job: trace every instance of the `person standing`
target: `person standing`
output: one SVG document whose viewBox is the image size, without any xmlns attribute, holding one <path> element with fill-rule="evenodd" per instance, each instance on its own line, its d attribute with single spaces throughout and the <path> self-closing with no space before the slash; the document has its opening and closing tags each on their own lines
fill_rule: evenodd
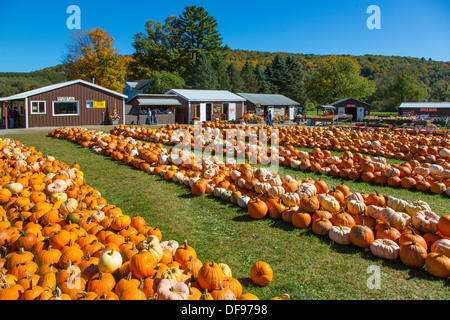
<svg viewBox="0 0 450 320">
<path fill-rule="evenodd" d="M 9 124 L 8 122 L 8 128 L 14 128 L 14 111 L 11 109 L 10 108 L 8 115 Z"/>
<path fill-rule="evenodd" d="M 14 108 L 14 112 L 13 110 L 14 116 L 14 122 L 16 127 L 19 127 L 19 113 L 17 109 L 18 108 Z"/>
<path fill-rule="evenodd" d="M 156 126 L 157 123 L 157 112 L 156 108 L 153 112 L 153 121 Z"/>
<path fill-rule="evenodd" d="M 272 121 L 272 113 L 273 112 L 269 111 L 268 120 L 268 124 L 269 126 L 273 126 Z"/>
<path fill-rule="evenodd" d="M 149 125 L 152 125 L 152 112 L 149 108 L 148 113 L 148 119 Z"/>
</svg>

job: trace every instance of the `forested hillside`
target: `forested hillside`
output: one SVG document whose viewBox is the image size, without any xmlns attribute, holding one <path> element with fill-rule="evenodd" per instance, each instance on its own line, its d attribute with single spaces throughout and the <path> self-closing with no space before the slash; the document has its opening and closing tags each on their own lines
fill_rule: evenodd
<svg viewBox="0 0 450 320">
<path fill-rule="evenodd" d="M 360 66 L 360 75 L 374 82 L 377 86 L 375 93 L 365 99 L 368 102 L 373 104 L 381 110 L 386 109 L 391 95 L 386 87 L 392 77 L 401 71 L 407 71 L 409 80 L 415 83 L 420 91 L 417 95 L 419 100 L 428 101 L 448 101 L 450 94 L 450 62 L 437 61 L 408 57 L 371 55 L 357 56 L 345 55 L 344 57 L 356 58 Z M 224 59 L 226 63 L 233 64 L 240 72 L 248 61 L 253 67 L 259 66 L 264 70 L 266 66 L 272 63 L 277 54 L 286 59 L 290 56 L 294 56 L 303 69 L 305 83 L 313 79 L 320 65 L 331 56 L 308 54 L 296 54 L 281 52 L 265 52 L 242 50 L 230 50 Z M 63 64 L 41 70 L 28 73 L 0 73 L 0 96 L 7 96 L 55 83 L 66 81 L 67 77 L 65 65 Z M 308 99 L 309 106 L 315 103 L 312 99 Z M 391 102 L 390 106 L 391 110 L 393 106 Z"/>
</svg>

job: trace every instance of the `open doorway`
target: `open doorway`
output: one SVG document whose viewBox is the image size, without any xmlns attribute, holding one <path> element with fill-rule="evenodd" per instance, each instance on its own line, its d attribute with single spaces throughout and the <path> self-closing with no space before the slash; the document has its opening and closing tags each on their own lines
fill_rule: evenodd
<svg viewBox="0 0 450 320">
<path fill-rule="evenodd" d="M 345 114 L 350 115 L 352 115 L 352 120 L 355 121 L 356 119 L 357 112 L 357 108 L 353 107 L 348 107 L 346 108 L 345 109 Z"/>
<path fill-rule="evenodd" d="M 211 103 L 206 103 L 206 121 L 210 121 L 212 120 L 213 104 Z"/>
</svg>

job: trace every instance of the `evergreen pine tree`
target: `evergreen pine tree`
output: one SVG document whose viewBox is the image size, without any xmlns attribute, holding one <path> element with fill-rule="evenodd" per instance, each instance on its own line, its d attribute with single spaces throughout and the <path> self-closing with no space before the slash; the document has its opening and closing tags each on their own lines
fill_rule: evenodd
<svg viewBox="0 0 450 320">
<path fill-rule="evenodd" d="M 257 93 L 270 93 L 270 87 L 268 81 L 266 80 L 266 76 L 264 71 L 259 63 L 258 63 L 255 68 L 255 70 L 254 70 L 257 82 Z"/>
<path fill-rule="evenodd" d="M 227 65 L 224 60 L 222 56 L 223 55 L 217 55 L 215 59 L 212 62 L 212 66 L 216 74 L 217 81 L 217 85 L 216 89 L 223 90 L 231 90 L 230 79 L 227 70 Z"/>
<path fill-rule="evenodd" d="M 242 78 L 240 73 L 234 65 L 235 64 L 230 63 L 227 68 L 227 72 L 230 80 L 230 90 L 233 92 L 243 92 L 244 90 L 244 82 Z"/>
<path fill-rule="evenodd" d="M 247 60 L 244 66 L 241 71 L 241 77 L 244 83 L 244 91 L 250 93 L 254 93 L 258 92 L 258 80 L 253 67 L 249 61 Z"/>
<path fill-rule="evenodd" d="M 277 54 L 272 62 L 268 66 L 266 70 L 267 79 L 271 85 L 271 89 L 272 93 L 287 95 L 289 92 L 289 88 L 293 82 L 293 77 L 289 71 L 285 61 L 283 57 L 279 54 Z"/>
<path fill-rule="evenodd" d="M 213 68 L 210 61 L 205 53 L 200 53 L 194 63 L 190 69 L 189 79 L 186 86 L 192 89 L 202 89 L 207 90 L 216 89 L 218 84 L 216 73 Z"/>
<path fill-rule="evenodd" d="M 304 105 L 307 99 L 306 97 L 306 93 L 304 79 L 304 73 L 300 64 L 295 56 L 290 55 L 286 59 L 286 65 L 288 70 L 293 78 L 293 82 L 289 85 L 286 94 L 287 96 L 296 101 L 302 105 Z"/>
</svg>

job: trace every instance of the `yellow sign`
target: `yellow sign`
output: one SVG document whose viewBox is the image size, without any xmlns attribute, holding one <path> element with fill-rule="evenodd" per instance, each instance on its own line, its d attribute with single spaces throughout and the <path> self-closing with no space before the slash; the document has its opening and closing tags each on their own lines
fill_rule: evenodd
<svg viewBox="0 0 450 320">
<path fill-rule="evenodd" d="M 106 108 L 106 101 L 94 101 L 94 108 Z"/>
</svg>

